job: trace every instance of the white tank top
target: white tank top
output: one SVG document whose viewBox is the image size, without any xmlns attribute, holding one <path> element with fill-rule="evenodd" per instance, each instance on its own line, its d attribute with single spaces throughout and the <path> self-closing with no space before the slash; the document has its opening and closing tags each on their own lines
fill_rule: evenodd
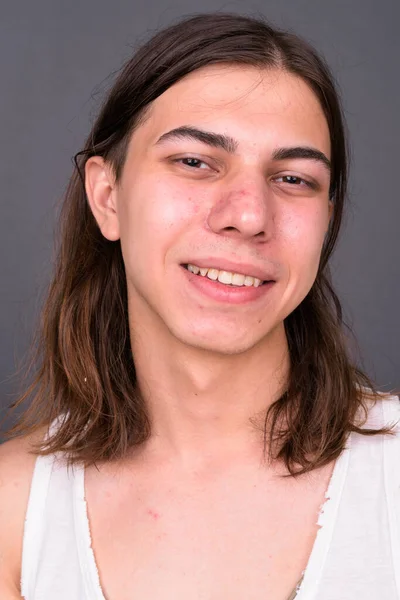
<svg viewBox="0 0 400 600">
<path fill-rule="evenodd" d="M 337 460 L 318 519 L 319 528 L 296 600 L 400 600 L 400 425 L 395 428 L 396 436 L 380 435 L 370 437 L 352 433 L 349 437 L 345 449 Z M 37 457 L 33 476 L 25 523 L 22 562 L 21 591 L 25 600 L 105 600 L 92 548 L 84 491 L 84 468 L 76 466 L 68 470 L 59 457 Z M 400 422 L 400 397 L 392 396 L 378 402 L 369 412 L 369 418 L 364 427 L 373 427 Z"/>
</svg>

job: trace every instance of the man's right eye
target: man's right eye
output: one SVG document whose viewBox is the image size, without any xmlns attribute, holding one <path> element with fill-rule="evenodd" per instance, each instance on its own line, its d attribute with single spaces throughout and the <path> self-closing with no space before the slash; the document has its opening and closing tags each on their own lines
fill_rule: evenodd
<svg viewBox="0 0 400 600">
<path fill-rule="evenodd" d="M 201 164 L 205 165 L 208 169 L 210 167 L 203 161 L 197 158 L 193 157 L 184 157 L 182 158 L 174 159 L 173 162 L 176 163 L 180 163 L 191 168 L 199 170 L 202 170 L 202 168 L 199 168 L 198 165 Z M 183 163 L 183 161 L 186 161 L 186 163 Z"/>
</svg>

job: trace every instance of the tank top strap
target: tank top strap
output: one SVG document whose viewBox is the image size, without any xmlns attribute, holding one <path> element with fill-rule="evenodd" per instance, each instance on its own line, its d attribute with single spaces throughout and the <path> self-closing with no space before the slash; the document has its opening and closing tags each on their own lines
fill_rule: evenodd
<svg viewBox="0 0 400 600">
<path fill-rule="evenodd" d="M 24 598 L 32 597 L 36 586 L 36 575 L 38 571 L 38 563 L 40 559 L 40 554 L 37 549 L 41 547 L 45 530 L 46 516 L 45 514 L 47 498 L 55 456 L 53 454 L 48 456 L 38 456 L 35 462 L 24 526 L 23 547 L 21 569 L 21 593 Z"/>
<path fill-rule="evenodd" d="M 64 453 L 56 453 L 46 456 L 38 456 L 35 462 L 25 520 L 21 569 L 21 594 L 27 600 L 49 600 L 55 598 L 59 600 L 104 600 L 92 548 L 84 487 L 84 467 L 80 462 L 70 466 Z M 53 434 L 55 428 L 59 426 L 60 417 L 51 424 L 46 439 Z"/>
<path fill-rule="evenodd" d="M 36 458 L 31 481 L 29 497 L 25 516 L 22 549 L 21 574 L 21 590 L 22 596 L 27 598 L 32 597 L 36 588 L 36 579 L 38 571 L 38 567 L 41 557 L 39 550 L 42 546 L 46 530 L 46 514 L 49 492 L 54 465 L 56 461 L 56 455 L 53 454 L 45 456 L 40 455 Z M 45 440 L 59 427 L 60 416 L 50 424 Z"/>
<path fill-rule="evenodd" d="M 398 594 L 400 599 L 400 557 L 400 470 L 399 466 L 400 462 L 400 396 L 393 396 L 382 403 L 385 424 L 390 425 L 396 423 L 395 431 L 395 435 L 391 436 L 388 435 L 384 437 L 384 479 L 387 495 L 389 520 L 390 524 L 389 531 L 391 538 L 394 573 Z"/>
</svg>

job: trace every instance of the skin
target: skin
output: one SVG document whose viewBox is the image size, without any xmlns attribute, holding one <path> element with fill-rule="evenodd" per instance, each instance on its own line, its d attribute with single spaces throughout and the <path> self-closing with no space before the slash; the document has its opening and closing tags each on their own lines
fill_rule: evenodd
<svg viewBox="0 0 400 600">
<path fill-rule="evenodd" d="M 272 160 L 278 147 L 307 146 L 318 150 L 330 159 L 330 135 L 319 100 L 303 80 L 284 71 L 214 65 L 195 71 L 178 82 L 154 101 L 148 119 L 132 135 L 120 182 L 116 182 L 111 167 L 99 157 L 92 157 L 86 164 L 86 187 L 90 206 L 104 236 L 110 240 L 120 239 L 127 276 L 131 338 L 140 387 L 147 402 L 153 423 L 153 435 L 146 448 L 149 458 L 165 457 L 185 468 L 207 469 L 208 465 L 260 455 L 260 438 L 248 422 L 262 413 L 283 389 L 290 365 L 283 320 L 302 302 L 315 280 L 324 239 L 333 210 L 328 195 L 331 174 L 321 161 L 303 159 Z M 204 258 L 211 268 L 221 258 L 258 267 L 275 276 L 274 288 L 257 301 L 239 304 L 215 301 L 193 289 L 180 265 Z M 161 135 L 183 125 L 231 136 L 238 142 L 235 155 L 196 140 L 182 139 L 156 143 Z M 190 157 L 197 161 L 175 162 Z M 286 180 L 288 174 L 301 179 Z M 303 182 L 314 183 L 314 189 Z"/>
</svg>

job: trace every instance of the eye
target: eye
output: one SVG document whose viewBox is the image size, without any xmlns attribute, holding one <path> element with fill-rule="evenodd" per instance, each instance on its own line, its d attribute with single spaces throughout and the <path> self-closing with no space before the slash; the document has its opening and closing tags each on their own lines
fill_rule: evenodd
<svg viewBox="0 0 400 600">
<path fill-rule="evenodd" d="M 206 169 L 210 167 L 203 161 L 197 158 L 193 157 L 183 157 L 185 158 L 181 158 L 175 159 L 172 161 L 175 163 L 180 163 L 194 170 L 203 170 L 203 167 L 199 167 L 199 165 L 205 165 Z"/>
<path fill-rule="evenodd" d="M 293 187 L 303 187 L 304 185 L 310 188 L 314 189 L 315 185 L 312 183 L 298 176 L 292 175 L 283 175 L 274 179 L 276 180 L 275 181 L 283 180 L 283 183 L 286 183 Z"/>
</svg>

